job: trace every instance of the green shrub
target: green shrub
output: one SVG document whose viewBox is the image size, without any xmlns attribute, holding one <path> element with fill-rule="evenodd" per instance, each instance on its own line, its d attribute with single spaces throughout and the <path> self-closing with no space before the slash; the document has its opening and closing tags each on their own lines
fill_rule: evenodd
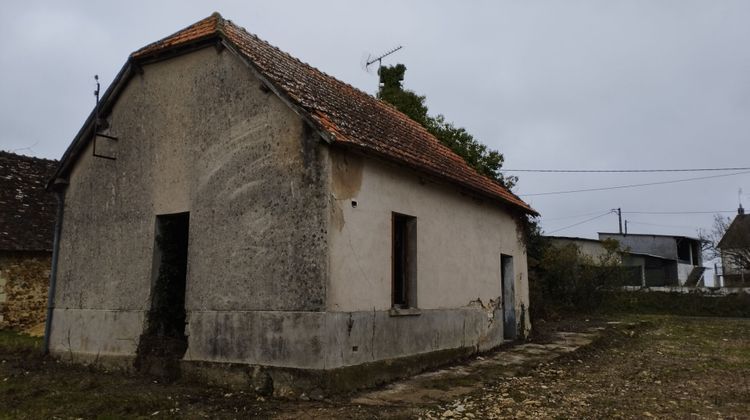
<svg viewBox="0 0 750 420">
<path fill-rule="evenodd" d="M 601 307 L 606 292 L 616 286 L 622 285 L 626 274 L 622 267 L 619 244 L 613 240 L 602 241 L 606 252 L 596 259 L 582 253 L 579 247 L 573 244 L 562 246 L 545 246 L 540 257 L 530 268 L 530 294 L 532 317 L 537 318 L 553 317 L 559 312 L 592 312 Z"/>
</svg>

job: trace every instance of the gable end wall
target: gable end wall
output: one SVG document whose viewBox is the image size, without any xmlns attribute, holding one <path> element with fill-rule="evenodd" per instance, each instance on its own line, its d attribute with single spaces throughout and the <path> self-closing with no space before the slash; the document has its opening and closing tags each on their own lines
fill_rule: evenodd
<svg viewBox="0 0 750 420">
<path fill-rule="evenodd" d="M 118 137 L 115 161 L 95 158 L 90 144 L 75 164 L 66 193 L 51 347 L 53 352 L 86 355 L 134 355 L 150 302 L 156 215 L 190 211 L 190 231 L 186 301 L 190 345 L 185 359 L 221 359 L 228 342 L 245 349 L 265 342 L 264 355 L 281 339 L 281 311 L 313 314 L 325 309 L 327 262 L 327 150 L 280 99 L 260 88 L 260 83 L 231 51 L 207 48 L 143 67 L 144 73 L 131 79 L 107 117 L 109 127 L 107 134 Z M 257 317 L 272 326 L 251 331 Z"/>
</svg>

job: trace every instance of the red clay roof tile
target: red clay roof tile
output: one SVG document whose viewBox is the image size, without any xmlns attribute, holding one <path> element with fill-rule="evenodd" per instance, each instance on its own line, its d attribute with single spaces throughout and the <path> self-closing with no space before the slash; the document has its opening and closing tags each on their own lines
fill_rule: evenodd
<svg viewBox="0 0 750 420">
<path fill-rule="evenodd" d="M 170 49 L 214 37 L 220 37 L 232 45 L 254 65 L 256 69 L 309 115 L 312 120 L 337 143 L 373 153 L 456 183 L 464 187 L 517 207 L 530 214 L 537 214 L 529 205 L 498 183 L 480 174 L 472 168 L 459 156 L 438 140 L 423 127 L 390 105 L 328 75 L 280 50 L 215 13 L 209 17 L 133 53 L 131 57 L 136 60 L 158 54 Z"/>
</svg>

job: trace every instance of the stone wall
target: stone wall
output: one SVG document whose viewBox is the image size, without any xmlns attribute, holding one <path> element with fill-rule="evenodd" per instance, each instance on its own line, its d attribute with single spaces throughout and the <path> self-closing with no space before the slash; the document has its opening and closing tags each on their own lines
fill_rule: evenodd
<svg viewBox="0 0 750 420">
<path fill-rule="evenodd" d="M 24 330 L 44 322 L 46 313 L 47 296 L 51 261 L 51 253 L 45 252 L 0 252 L 0 329 Z"/>
</svg>

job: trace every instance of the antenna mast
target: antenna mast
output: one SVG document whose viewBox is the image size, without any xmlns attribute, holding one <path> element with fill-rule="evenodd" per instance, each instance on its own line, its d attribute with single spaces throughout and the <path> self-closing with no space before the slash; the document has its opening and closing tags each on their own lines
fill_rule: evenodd
<svg viewBox="0 0 750 420">
<path fill-rule="evenodd" d="M 398 51 L 404 47 L 400 45 L 391 49 L 377 57 L 373 58 L 369 56 L 365 63 L 365 70 L 369 72 L 369 67 L 373 64 L 377 62 L 378 64 L 378 74 L 380 78 L 380 70 L 382 66 L 382 59 Z M 382 83 L 379 79 L 379 88 Z"/>
<path fill-rule="evenodd" d="M 375 58 L 369 59 L 367 60 L 366 64 L 366 68 L 367 68 L 376 62 L 378 62 L 379 66 L 379 68 L 382 67 L 382 59 L 394 53 L 403 48 L 403 46 L 398 46 L 386 52 Z"/>
</svg>

